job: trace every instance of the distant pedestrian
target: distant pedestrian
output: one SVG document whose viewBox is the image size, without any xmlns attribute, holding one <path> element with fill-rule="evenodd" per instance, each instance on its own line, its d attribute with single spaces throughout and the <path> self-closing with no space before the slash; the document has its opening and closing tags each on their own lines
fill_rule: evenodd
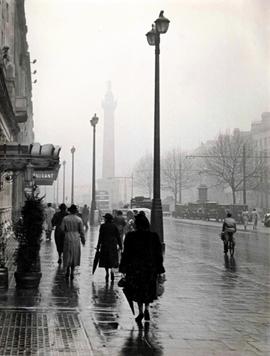
<svg viewBox="0 0 270 356">
<path fill-rule="evenodd" d="M 83 224 L 82 219 L 78 215 L 78 210 L 76 205 L 72 204 L 68 210 L 71 214 L 64 217 L 62 222 L 61 227 L 65 234 L 64 242 L 63 255 L 63 263 L 66 273 L 65 275 L 67 279 L 70 275 L 71 280 L 74 278 L 74 268 L 80 265 L 81 249 L 80 243 L 85 244 L 85 240 Z"/>
<path fill-rule="evenodd" d="M 132 210 L 128 210 L 127 213 L 127 223 L 125 227 L 125 234 L 127 234 L 127 233 L 135 230 L 135 221 L 134 214 Z"/>
<path fill-rule="evenodd" d="M 253 230 L 257 230 L 258 220 L 258 213 L 255 207 L 252 211 L 251 216 L 252 214 L 253 229 Z"/>
<path fill-rule="evenodd" d="M 98 212 L 98 220 L 99 224 L 101 224 L 103 220 L 103 215 L 101 209 L 99 209 Z"/>
<path fill-rule="evenodd" d="M 121 210 L 118 210 L 114 218 L 113 222 L 116 226 L 119 232 L 121 241 L 123 245 L 124 230 L 126 223 L 125 219 Z"/>
<path fill-rule="evenodd" d="M 89 217 L 90 211 L 87 205 L 85 204 L 83 208 L 82 209 L 82 213 L 81 211 L 83 224 L 85 229 L 87 230 L 88 228 Z"/>
<path fill-rule="evenodd" d="M 157 280 L 159 275 L 164 273 L 165 271 L 163 264 L 162 246 L 159 237 L 156 233 L 150 231 L 150 225 L 148 219 L 142 214 L 138 213 L 135 217 L 135 231 L 127 233 L 124 243 L 124 249 L 119 269 L 125 276 L 126 285 L 124 288 L 125 294 L 129 296 L 129 298 L 138 303 L 139 314 L 135 319 L 139 326 L 143 318 L 144 318 L 147 323 L 150 319 L 149 308 L 149 304 L 153 302 L 157 297 Z"/>
<path fill-rule="evenodd" d="M 242 213 L 242 217 L 243 221 L 244 229 L 247 230 L 249 218 L 249 212 L 248 210 L 244 210 Z"/>
<path fill-rule="evenodd" d="M 48 203 L 47 206 L 44 211 L 45 220 L 44 221 L 44 225 L 45 229 L 46 237 L 47 240 L 51 240 L 51 236 L 53 228 L 52 223 L 52 219 L 55 213 L 55 209 L 53 208 L 51 203 Z"/>
<path fill-rule="evenodd" d="M 61 264 L 62 262 L 62 257 L 64 242 L 65 233 L 64 232 L 61 228 L 62 221 L 64 217 L 68 215 L 67 208 L 65 204 L 64 203 L 59 205 L 59 211 L 55 213 L 52 219 L 52 224 L 54 228 L 55 225 L 55 241 L 58 254 L 58 263 Z"/>
<path fill-rule="evenodd" d="M 113 222 L 113 216 L 107 212 L 104 216 L 105 222 L 100 226 L 98 243 L 97 248 L 100 252 L 99 267 L 105 268 L 106 274 L 105 278 L 107 283 L 109 279 L 109 269 L 111 269 L 111 280 L 114 281 L 114 273 L 112 269 L 119 267 L 118 246 L 121 252 L 122 248 L 122 240 L 121 242 L 119 231 Z"/>
<path fill-rule="evenodd" d="M 224 253 L 227 254 L 228 250 L 228 244 L 230 240 L 235 246 L 235 241 L 233 237 L 234 233 L 237 231 L 236 222 L 234 218 L 232 216 L 230 212 L 228 212 L 222 226 L 222 232 L 224 235 L 223 241 L 224 245 Z"/>
</svg>

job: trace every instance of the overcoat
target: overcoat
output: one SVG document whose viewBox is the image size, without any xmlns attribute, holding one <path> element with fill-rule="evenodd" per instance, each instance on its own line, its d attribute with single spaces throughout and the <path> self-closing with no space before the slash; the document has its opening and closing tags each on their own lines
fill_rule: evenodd
<svg viewBox="0 0 270 356">
<path fill-rule="evenodd" d="M 55 232 L 54 237 L 55 235 L 55 241 L 57 249 L 59 255 L 63 252 L 64 240 L 65 235 L 64 231 L 61 228 L 62 221 L 64 217 L 68 215 L 69 214 L 65 211 L 60 211 L 55 213 L 52 219 L 52 225 L 55 226 Z"/>
<path fill-rule="evenodd" d="M 122 248 L 122 243 L 120 237 L 119 231 L 113 223 L 109 222 L 104 222 L 100 227 L 97 249 L 100 250 L 100 254 L 99 267 L 108 268 L 116 268 L 119 266 L 118 245 L 121 250 Z"/>
<path fill-rule="evenodd" d="M 83 225 L 81 218 L 74 214 L 70 214 L 63 218 L 62 222 L 61 227 L 65 234 L 64 243 L 63 258 L 63 262 L 64 268 L 80 266 L 81 249 L 80 242 L 84 243 L 85 241 Z"/>
<path fill-rule="evenodd" d="M 130 298 L 134 301 L 141 303 L 150 303 L 157 298 L 157 276 L 165 272 L 163 264 L 162 246 L 157 234 L 149 231 L 142 230 L 138 230 L 127 233 L 124 243 L 124 249 L 119 269 L 119 271 L 126 274 L 126 278 L 127 284 L 125 288 Z"/>
</svg>

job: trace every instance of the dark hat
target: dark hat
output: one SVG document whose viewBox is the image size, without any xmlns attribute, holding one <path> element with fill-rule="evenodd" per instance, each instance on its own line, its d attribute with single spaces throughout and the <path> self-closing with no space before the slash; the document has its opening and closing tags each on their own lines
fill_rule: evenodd
<svg viewBox="0 0 270 356">
<path fill-rule="evenodd" d="M 68 209 L 68 210 L 71 214 L 75 214 L 78 213 L 78 209 L 76 205 L 74 204 L 72 204 Z"/>
<path fill-rule="evenodd" d="M 135 225 L 137 230 L 150 230 L 150 225 L 149 221 L 145 215 L 146 214 L 142 214 L 138 213 L 140 214 L 135 215 Z"/>
<path fill-rule="evenodd" d="M 109 213 L 107 213 L 103 216 L 105 220 L 112 221 L 113 220 L 113 216 Z"/>
<path fill-rule="evenodd" d="M 62 212 L 64 209 L 64 212 L 67 208 L 67 206 L 63 203 L 59 205 L 59 208 Z"/>
</svg>

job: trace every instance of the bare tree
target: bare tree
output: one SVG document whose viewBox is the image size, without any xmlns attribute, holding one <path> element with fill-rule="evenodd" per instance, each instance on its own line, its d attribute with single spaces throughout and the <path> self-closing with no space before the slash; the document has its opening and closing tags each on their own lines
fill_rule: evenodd
<svg viewBox="0 0 270 356">
<path fill-rule="evenodd" d="M 224 185 L 224 184 L 230 187 L 232 192 L 233 204 L 236 204 L 236 191 L 245 190 L 248 185 L 254 184 L 254 179 L 260 174 L 262 161 L 255 159 L 254 152 L 251 141 L 251 138 L 237 130 L 235 130 L 233 135 L 227 134 L 220 134 L 218 138 L 211 147 L 207 149 L 204 153 L 206 157 L 204 158 L 208 174 L 216 177 L 217 184 Z"/>
<path fill-rule="evenodd" d="M 134 185 L 146 192 L 146 193 L 150 198 L 152 197 L 153 183 L 153 159 L 151 155 L 147 154 L 141 158 L 136 164 L 134 168 L 133 174 L 134 178 Z"/>
<path fill-rule="evenodd" d="M 191 181 L 190 176 L 192 166 L 192 162 L 186 159 L 186 154 L 177 149 L 172 150 L 167 152 L 162 158 L 161 170 L 162 174 L 162 189 L 168 190 L 172 192 L 174 196 L 175 204 L 178 202 L 181 203 L 182 201 L 182 190 L 190 186 Z M 177 198 L 179 195 L 179 201 Z"/>
</svg>

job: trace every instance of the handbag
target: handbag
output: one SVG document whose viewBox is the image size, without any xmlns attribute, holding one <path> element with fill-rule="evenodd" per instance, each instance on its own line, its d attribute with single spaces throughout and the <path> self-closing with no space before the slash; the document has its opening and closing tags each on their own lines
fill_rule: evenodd
<svg viewBox="0 0 270 356">
<path fill-rule="evenodd" d="M 126 287 L 127 283 L 126 284 L 126 279 L 127 278 L 123 277 L 118 281 L 118 286 L 122 288 L 125 287 Z"/>
<path fill-rule="evenodd" d="M 158 297 L 162 296 L 165 290 L 164 283 L 166 279 L 164 275 L 159 275 L 158 277 L 157 275 L 156 286 L 156 293 L 157 297 Z"/>
<path fill-rule="evenodd" d="M 220 237 L 223 242 L 225 239 L 225 233 L 223 231 L 220 233 Z"/>
</svg>

